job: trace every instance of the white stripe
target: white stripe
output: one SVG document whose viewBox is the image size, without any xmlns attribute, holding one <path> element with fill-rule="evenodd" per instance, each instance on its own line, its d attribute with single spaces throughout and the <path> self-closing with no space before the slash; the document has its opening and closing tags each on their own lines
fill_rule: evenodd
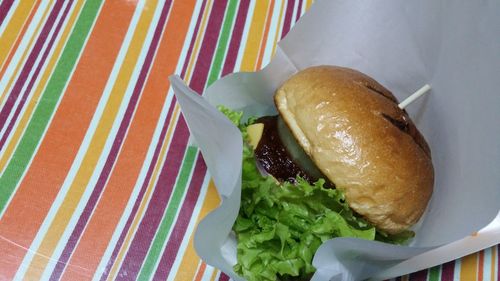
<svg viewBox="0 0 500 281">
<path fill-rule="evenodd" d="M 14 1 L 8 13 L 4 19 L 3 23 L 0 26 L 0 38 L 2 37 L 4 30 L 5 32 L 6 27 L 11 19 L 14 13 L 18 6 L 21 1 Z M 2 0 L 1 2 L 3 2 Z"/>
<path fill-rule="evenodd" d="M 485 250 L 484 248 L 484 253 L 483 272 L 483 281 L 487 281 L 491 280 L 492 281 L 496 281 L 491 279 L 491 274 L 492 266 L 491 268 L 492 258 L 492 248 L 486 248 Z"/>
<path fill-rule="evenodd" d="M 12 83 L 10 88 L 6 89 L 9 80 L 17 77 L 22 69 L 22 66 L 14 78 L 12 74 L 14 74 L 15 68 L 26 60 L 29 56 L 29 52 L 31 48 L 35 45 L 36 39 L 32 41 L 33 46 L 28 46 L 30 42 L 31 38 L 35 38 L 39 36 L 39 33 L 35 34 L 36 29 L 38 24 L 42 25 L 41 26 L 39 32 L 41 32 L 43 28 L 43 19 L 42 17 L 46 9 L 47 10 L 51 8 L 48 7 L 49 1 L 42 1 L 40 5 L 32 19 L 18 47 L 15 51 L 14 55 L 7 68 L 6 69 L 5 74 L 10 74 L 12 75 L 4 75 L 0 80 L 0 92 L 3 95 L 7 95 L 15 83 Z M 3 107 L 8 98 L 4 98 L 3 102 L 0 107 Z M 28 53 L 22 62 L 21 60 L 24 53 Z M 50 13 L 51 12 L 47 13 L 47 18 Z"/>
<path fill-rule="evenodd" d="M 117 77 L 124 60 L 129 47 L 138 21 L 144 7 L 144 1 L 139 1 L 135 10 L 125 37 L 104 90 L 86 134 L 74 162 L 54 203 L 53 212 L 51 216 L 47 216 L 52 220 L 63 202 L 74 179 L 87 152 L 98 125 L 104 113 L 105 108 Z M 104 149 L 100 156 L 97 166 L 94 168 L 94 172 L 69 222 L 60 238 L 52 257 L 53 259 L 58 260 L 62 252 L 88 201 L 99 176 L 108 154 L 114 138 L 109 136 L 115 136 L 133 90 L 133 85 L 132 81 L 136 81 L 145 56 L 144 48 L 136 64 L 127 89 L 122 100 L 118 113 L 108 138 Z M 48 279 L 57 263 L 50 262 L 45 269 L 41 279 Z"/>
<path fill-rule="evenodd" d="M 7 145 L 9 144 L 14 134 L 13 134 L 26 110 L 41 80 L 43 75 L 47 68 L 50 60 L 63 33 L 67 23 L 76 6 L 73 4 L 64 20 L 51 48 L 50 48 L 46 58 L 30 91 L 12 129 L 4 145 L 4 149 L 0 153 L 0 159 L 5 154 Z M 39 66 L 43 54 L 47 49 L 49 40 L 45 41 L 40 52 L 25 83 L 19 94 L 19 96 L 14 107 L 8 117 L 5 124 L 8 124 L 14 118 L 14 114 L 18 107 L 29 83 L 32 78 L 37 67 Z M 63 6 L 55 22 L 53 30 L 50 31 L 47 38 L 54 36 L 55 31 L 55 27 L 60 21 L 66 6 Z M 3 129 L 0 133 L 0 139 L 6 133 L 7 125 Z M 67 4 L 70 2 L 64 2 Z"/>
<path fill-rule="evenodd" d="M 104 271 L 124 227 L 132 210 L 145 177 L 149 168 L 149 164 L 153 156 L 165 119 L 173 97 L 173 93 L 170 87 L 161 115 L 153 139 L 156 141 L 151 142 L 146 158 L 133 191 L 122 216 L 115 230 L 106 250 L 94 275 L 93 280 L 99 280 Z M 193 35 L 197 20 L 201 7 L 202 1 L 197 1 L 192 14 L 193 15 L 189 26 L 175 72 L 179 74 L 181 73 L 188 50 L 189 50 L 190 40 Z M 160 155 L 156 165 L 160 165 L 166 156 L 166 155 Z M 169 127 L 177 125 L 177 120 L 172 117 Z M 158 180 L 158 176 L 155 180 L 153 177 L 150 181 L 154 182 Z M 167 152 L 170 145 L 171 139 L 167 146 Z"/>
<path fill-rule="evenodd" d="M 31 262 L 35 255 L 37 250 L 41 243 L 51 223 L 54 216 L 54 210 L 57 205 L 57 207 L 61 206 L 57 202 L 61 195 L 61 191 L 64 191 L 64 184 L 63 186 L 58 194 L 41 226 L 38 231 L 30 247 L 28 252 L 24 258 L 22 264 L 16 273 L 15 278 L 18 279 L 22 279 L 28 269 Z M 68 86 L 75 69 L 83 53 L 83 47 L 74 65 L 70 75 L 69 75 L 64 88 L 57 104 L 54 110 L 54 112 L 56 111 Z M 41 139 L 42 139 L 48 129 L 51 122 L 49 122 L 46 127 Z M 47 257 L 51 259 L 49 263 L 57 263 L 57 260 L 52 257 Z M 85 46 L 90 36 L 87 36 L 83 45 Z M 70 18 L 71 10 L 68 15 L 68 19 Z M 52 119 L 55 114 L 51 115 L 51 121 Z M 42 142 L 40 140 L 38 147 Z M 73 9 L 77 6 L 75 5 L 72 9 Z M 32 155 L 36 155 L 36 152 Z M 32 164 L 31 164 L 26 167 L 28 167 Z M 25 172 L 26 174 L 27 168 Z"/>
<path fill-rule="evenodd" d="M 196 227 L 197 223 L 197 219 L 203 206 L 209 185 L 210 180 L 211 178 L 207 171 L 205 174 L 203 183 L 195 206 L 188 226 L 182 240 L 182 242 L 179 248 L 178 253 L 185 253 L 191 237 Z M 167 281 L 175 280 L 175 277 L 180 268 L 181 263 L 184 255 L 177 255 L 175 260 L 171 268 Z M 169 240 L 171 233 L 169 233 L 165 242 L 162 246 L 162 250 L 160 256 L 156 263 L 154 272 L 157 270 L 159 263 L 164 253 L 166 244 Z M 174 226 L 177 220 L 178 215 L 178 213 L 173 224 Z M 202 157 L 200 153 L 198 157 Z M 154 276 L 153 272 L 152 276 Z M 194 172 L 194 166 L 193 169 Z"/>
<path fill-rule="evenodd" d="M 209 265 L 206 265 L 206 268 L 204 273 L 202 277 L 202 280 L 205 281 L 210 281 L 213 273 L 214 273 L 215 268 Z"/>
<path fill-rule="evenodd" d="M 253 15 L 255 10 L 256 2 L 258 1 L 252 1 L 249 5 L 247 16 L 245 21 L 245 25 L 243 31 L 240 43 L 240 45 L 237 57 L 234 68 L 235 73 L 236 72 L 241 70 L 241 65 L 245 50 L 249 40 L 248 39 L 249 31 L 252 24 Z"/>
<path fill-rule="evenodd" d="M 456 260 L 455 262 L 454 271 L 454 276 L 453 280 L 456 281 L 461 281 L 460 276 L 461 268 L 461 264 L 460 260 Z"/>
<path fill-rule="evenodd" d="M 262 63 L 262 68 L 268 64 L 271 60 L 273 55 L 273 49 L 275 45 L 274 39 L 276 38 L 276 34 L 279 33 L 279 24 L 281 19 L 279 15 L 284 3 L 282 2 L 279 3 L 275 3 L 274 9 L 271 18 L 271 22 L 268 35 L 268 39 L 265 48 Z"/>
</svg>

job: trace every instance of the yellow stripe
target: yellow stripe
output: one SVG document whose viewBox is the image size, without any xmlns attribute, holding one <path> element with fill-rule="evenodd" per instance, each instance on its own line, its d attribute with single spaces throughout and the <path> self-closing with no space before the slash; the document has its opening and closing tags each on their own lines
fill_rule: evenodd
<svg viewBox="0 0 500 281">
<path fill-rule="evenodd" d="M 0 98 L 0 104 L 2 104 L 4 98 L 5 98 L 15 79 L 18 75 L 20 68 L 24 65 L 23 61 L 24 62 L 28 54 L 31 50 L 33 47 L 35 40 L 38 36 L 40 30 L 48 15 L 48 13 L 51 9 L 53 2 L 53 0 L 51 0 L 49 4 L 46 8 L 42 16 L 42 20 L 39 21 L 37 26 L 33 35 L 30 39 L 28 46 L 24 51 L 19 62 L 17 64 L 15 69 L 13 73 L 9 73 L 10 77 L 9 81 L 5 90 Z M 5 30 L 4 35 L 6 32 Z M 29 1 L 24 1 L 27 2 Z"/>
<path fill-rule="evenodd" d="M 250 29 L 247 40 L 244 54 L 241 65 L 240 71 L 255 71 L 257 61 L 260 49 L 261 42 L 263 38 L 264 29 L 267 15 L 267 10 L 269 6 L 269 0 L 256 1 L 256 2 L 251 23 L 252 23 Z"/>
<path fill-rule="evenodd" d="M 497 255 L 497 246 L 493 246 L 491 249 L 491 273 L 490 278 L 491 280 L 495 280 L 496 279 L 495 272 L 496 274 L 495 270 L 497 267 L 497 263 L 496 259 Z M 498 268 L 497 270 L 499 270 Z"/>
<path fill-rule="evenodd" d="M 313 2 L 313 0 L 307 0 L 306 3 L 306 11 L 308 11 Z"/>
<path fill-rule="evenodd" d="M 76 6 L 62 34 L 58 44 L 49 60 L 48 64 L 42 75 L 39 83 L 32 96 L 26 106 L 26 108 L 16 128 L 10 141 L 8 142 L 4 152 L 0 159 L 0 170 L 2 173 L 6 166 L 16 147 L 27 125 L 42 92 L 45 87 L 65 44 L 69 36 L 69 34 L 83 4 L 81 0 Z M 9 91 L 5 91 L 6 94 Z M 0 105 L 1 103 L 1 97 L 0 99 Z"/>
<path fill-rule="evenodd" d="M 274 56 L 277 44 L 280 38 L 280 31 L 282 28 L 283 23 L 284 19 L 283 14 L 285 5 L 284 0 L 282 3 L 281 1 L 281 6 L 279 16 L 279 21 L 275 35 L 274 42 L 272 50 L 272 55 Z"/>
<path fill-rule="evenodd" d="M 191 56 L 189 59 L 188 67 L 186 71 L 185 77 L 191 77 L 192 71 L 198 56 L 199 49 L 202 39 L 203 39 L 204 31 L 205 30 L 209 15 L 212 5 L 213 0 L 209 0 L 205 7 L 202 19 L 201 25 L 198 32 Z"/>
<path fill-rule="evenodd" d="M 7 25 L 3 33 L 0 37 L 0 69 L 4 63 L 10 50 L 15 42 L 24 24 L 29 24 L 29 22 L 25 23 L 32 9 L 36 2 L 34 1 L 21 1 L 12 15 L 8 23 L 3 23 Z"/>
<path fill-rule="evenodd" d="M 460 280 L 476 280 L 477 278 L 478 253 L 474 253 L 474 254 L 469 255 L 461 259 Z"/>
<path fill-rule="evenodd" d="M 161 168 L 163 163 L 166 156 L 167 148 L 171 140 L 172 136 L 175 126 L 169 126 L 166 133 L 165 140 L 160 151 L 160 156 L 157 162 L 153 172 L 152 176 L 137 212 L 122 245 L 108 276 L 108 280 L 113 280 L 117 277 L 116 275 L 120 265 L 126 253 L 130 243 L 142 218 L 152 194 L 156 182 Z M 171 123 L 175 123 L 177 119 L 179 112 L 179 108 L 176 103 L 172 116 Z"/>
<path fill-rule="evenodd" d="M 114 280 L 118 271 L 120 265 L 127 252 L 128 247 L 138 226 L 144 212 L 147 206 L 153 190 L 154 188 L 154 184 L 159 175 L 159 171 L 166 155 L 167 147 L 170 142 L 173 130 L 175 126 L 169 126 L 166 135 L 166 140 L 163 145 L 160 152 L 160 156 L 145 194 L 142 200 L 137 213 L 122 245 L 108 276 L 107 280 Z M 192 73 L 193 67 L 196 63 L 196 59 L 203 36 L 203 32 L 198 32 L 193 49 L 192 55 L 189 59 L 188 67 L 186 71 L 185 80 L 189 81 Z M 209 17 L 210 8 L 212 4 L 212 0 L 211 0 L 207 4 L 206 8 L 203 13 L 201 25 L 199 30 L 205 30 L 206 25 Z M 180 109 L 177 104 L 175 106 L 171 123 L 176 121 Z"/>
<path fill-rule="evenodd" d="M 70 187 L 43 240 L 37 252 L 47 256 L 51 256 L 59 240 L 75 210 L 84 192 L 103 149 L 108 136 L 118 112 L 129 82 L 129 81 L 142 49 L 145 38 L 156 9 L 157 1 L 144 5 L 150 8 L 143 10 L 135 30 L 130 45 L 110 94 L 108 101 L 104 109 L 105 116 L 101 118 L 90 144 L 76 175 Z M 36 279 L 40 277 L 37 269 L 44 269 L 48 261 L 37 254 L 33 259 L 28 272 L 26 275 Z"/>
<path fill-rule="evenodd" d="M 214 268 L 214 270 L 210 279 L 210 281 L 214 281 L 217 276 L 218 275 L 220 271 Z"/>
<path fill-rule="evenodd" d="M 189 243 L 184 254 L 179 268 L 182 268 L 177 273 L 174 280 L 193 280 L 195 276 L 197 269 L 194 265 L 199 263 L 200 259 L 197 255 L 194 249 L 193 243 L 194 233 L 192 233 L 189 239 Z M 196 225 L 198 225 L 199 221 L 220 204 L 220 200 L 213 181 L 210 181 L 203 205 L 196 221 Z"/>
</svg>

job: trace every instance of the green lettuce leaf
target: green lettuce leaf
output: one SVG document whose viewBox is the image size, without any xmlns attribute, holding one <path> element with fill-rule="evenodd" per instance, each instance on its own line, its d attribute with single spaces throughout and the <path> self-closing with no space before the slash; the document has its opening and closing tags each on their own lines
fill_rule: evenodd
<svg viewBox="0 0 500 281">
<path fill-rule="evenodd" d="M 370 240 L 380 240 L 386 242 L 401 242 L 408 238 L 409 233 L 398 237 L 393 237 L 376 231 L 375 227 L 353 213 L 347 203 L 344 195 L 340 190 L 325 188 L 323 178 L 312 185 L 302 178 L 297 178 L 296 183 L 279 183 L 273 178 L 269 176 L 262 176 L 257 167 L 253 151 L 245 142 L 243 150 L 242 193 L 240 210 L 233 229 L 237 237 L 237 264 L 233 269 L 239 274 L 248 280 L 294 280 L 307 279 L 314 273 L 315 269 L 312 265 L 312 259 L 319 246 L 325 241 L 335 237 L 353 237 Z M 237 112 L 221 106 L 219 110 L 223 113 L 242 131 L 243 139 L 247 138 L 246 127 L 256 119 L 252 119 L 245 123 L 241 123 L 242 112 Z"/>
</svg>

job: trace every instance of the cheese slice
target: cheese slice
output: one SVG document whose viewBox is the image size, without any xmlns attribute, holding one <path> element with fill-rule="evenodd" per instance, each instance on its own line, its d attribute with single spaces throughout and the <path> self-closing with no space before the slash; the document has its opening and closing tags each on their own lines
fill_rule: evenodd
<svg viewBox="0 0 500 281">
<path fill-rule="evenodd" d="M 257 147 L 262 137 L 264 126 L 264 124 L 262 123 L 254 123 L 256 124 L 249 125 L 247 128 L 247 130 L 249 141 L 250 146 L 255 150 Z"/>
</svg>

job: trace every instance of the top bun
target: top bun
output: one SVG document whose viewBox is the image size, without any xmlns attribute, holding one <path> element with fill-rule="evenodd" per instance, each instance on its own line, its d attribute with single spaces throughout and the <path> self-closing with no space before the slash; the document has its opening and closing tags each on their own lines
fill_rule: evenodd
<svg viewBox="0 0 500 281">
<path fill-rule="evenodd" d="M 432 193 L 434 178 L 434 174 L 429 147 L 405 111 L 399 108 L 397 99 L 386 89 L 367 75 L 351 69 L 331 66 L 319 66 L 306 69 L 294 75 L 279 88 L 275 96 L 276 107 L 299 143 L 312 160 L 323 173 L 338 189 L 343 191 L 351 208 L 379 229 L 391 234 L 396 234 L 407 229 L 418 221 L 425 209 Z"/>
</svg>

